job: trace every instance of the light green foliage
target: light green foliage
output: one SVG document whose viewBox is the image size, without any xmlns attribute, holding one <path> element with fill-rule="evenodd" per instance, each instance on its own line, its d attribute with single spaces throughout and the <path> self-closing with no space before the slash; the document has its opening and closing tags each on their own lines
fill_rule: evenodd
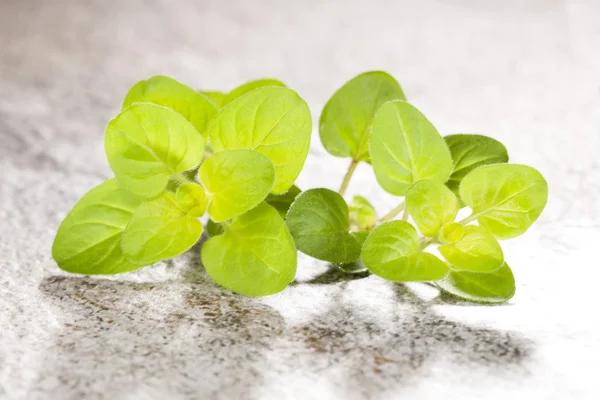
<svg viewBox="0 0 600 400">
<path fill-rule="evenodd" d="M 234 149 L 251 149 L 262 153 L 271 160 L 275 168 L 275 184 L 271 192 L 278 194 L 286 192 L 293 184 L 304 164 L 309 148 L 312 123 L 310 112 L 307 105 L 293 90 L 283 87 L 264 87 L 252 91 L 234 100 L 221 110 L 215 118 L 209 129 L 209 134 L 212 145 L 215 152 Z"/>
<path fill-rule="evenodd" d="M 284 193 L 279 195 L 275 194 L 269 194 L 265 200 L 266 204 L 267 203 L 276 209 L 285 220 L 288 211 L 291 205 L 295 200 L 297 196 L 301 193 L 301 190 L 294 184 L 288 191 Z"/>
<path fill-rule="evenodd" d="M 369 161 L 368 140 L 370 133 L 371 125 L 374 115 L 381 105 L 391 100 L 406 100 L 405 96 L 398 82 L 390 75 L 381 71 L 374 71 L 361 74 L 350 80 L 333 95 L 326 105 L 320 117 L 319 130 L 321 141 L 326 150 L 332 155 L 340 157 L 348 157 L 361 161 Z"/>
<path fill-rule="evenodd" d="M 491 303 L 500 303 L 505 302 L 513 297 L 516 289 L 513 273 L 508 265 L 504 263 L 501 268 L 489 273 L 477 273 L 462 271 L 451 271 L 446 278 L 436 283 L 440 289 L 452 295 L 472 302 Z"/>
<path fill-rule="evenodd" d="M 207 272 L 217 283 L 235 292 L 249 296 L 263 296 L 273 294 L 281 291 L 293 280 L 296 271 L 297 255 L 293 240 L 289 233 L 283 220 L 277 211 L 265 203 L 261 203 L 258 207 L 234 219 L 230 225 L 226 224 L 224 234 L 212 238 L 207 241 L 201 251 L 202 261 Z"/>
<path fill-rule="evenodd" d="M 147 265 L 177 256 L 190 249 L 199 239 L 203 230 L 203 226 L 197 218 L 203 215 L 206 210 L 206 197 L 202 188 L 196 184 L 191 183 L 180 186 L 175 194 L 166 191 L 157 197 L 146 201 L 136 209 L 122 236 L 121 247 L 126 257 L 133 262 Z"/>
<path fill-rule="evenodd" d="M 443 139 L 432 124 L 414 106 L 402 101 L 394 101 L 385 104 L 378 110 L 374 118 L 370 143 L 370 150 L 373 168 L 378 182 L 385 191 L 397 196 L 404 196 L 409 186 L 423 179 L 430 179 L 439 183 L 445 183 L 452 172 L 452 162 L 450 153 Z"/>
<path fill-rule="evenodd" d="M 453 221 L 457 215 L 459 207 L 457 198 L 444 184 L 428 179 L 419 181 L 410 186 L 406 194 L 406 208 L 414 220 L 421 233 L 426 236 L 432 237 L 436 236 L 442 226 Z"/>
<path fill-rule="evenodd" d="M 143 200 L 120 187 L 116 179 L 110 179 L 89 191 L 73 208 L 59 226 L 52 248 L 52 256 L 60 268 L 69 272 L 89 275 L 96 274 L 115 274 L 131 271 L 139 268 L 143 265 L 133 263 L 126 259 L 121 250 L 120 243 L 122 234 L 130 220 L 133 212 L 139 207 Z"/>
<path fill-rule="evenodd" d="M 488 164 L 507 163 L 509 159 L 507 151 L 504 145 L 495 139 L 482 135 L 470 134 L 457 134 L 447 136 L 444 138 L 452 156 L 453 164 L 453 172 L 446 184 L 458 197 L 459 184 L 465 176 L 477 167 Z"/>
<path fill-rule="evenodd" d="M 433 281 L 441 279 L 448 273 L 448 268 L 445 263 L 432 254 L 420 251 L 417 232 L 412 225 L 404 221 L 391 221 L 383 224 L 374 229 L 364 242 L 361 255 L 362 263 L 373 273 L 385 279 L 398 282 L 421 281 Z"/>
<path fill-rule="evenodd" d="M 339 194 L 328 189 L 311 189 L 301 193 L 293 203 L 288 212 L 286 221 L 298 249 L 304 253 L 321 260 L 339 263 L 351 262 L 359 258 L 361 246 L 360 240 L 350 232 L 349 210 L 347 204 Z"/>
<path fill-rule="evenodd" d="M 147 198 L 154 197 L 164 190 L 170 178 L 182 172 L 193 169 L 200 164 L 203 156 L 204 141 L 202 137 L 190 123 L 180 115 L 168 108 L 148 103 L 138 103 L 124 110 L 108 124 L 105 135 L 105 149 L 109 163 L 119 182 L 124 188 L 139 196 Z"/>
<path fill-rule="evenodd" d="M 497 241 L 491 233 L 482 227 L 469 225 L 465 227 L 464 236 L 459 240 L 451 244 L 443 245 L 439 246 L 438 250 L 451 265 L 450 267 L 455 270 L 464 270 L 474 272 L 489 272 L 497 269 L 502 265 L 504 258 L 502 249 Z"/>
<path fill-rule="evenodd" d="M 376 212 L 374 208 L 366 198 L 362 196 L 354 196 L 349 208 L 351 225 L 354 225 L 359 231 L 371 231 L 375 226 L 377 219 Z"/>
<path fill-rule="evenodd" d="M 206 92 L 199 92 L 203 95 L 209 99 L 214 105 L 217 110 L 218 110 L 224 106 L 227 95 L 226 93 L 215 91 L 208 91 Z"/>
<path fill-rule="evenodd" d="M 499 239 L 507 239 L 516 237 L 524 233 L 538 218 L 546 205 L 548 196 L 548 186 L 542 175 L 535 169 L 524 165 L 499 164 L 485 166 L 475 169 L 464 178 L 460 187 L 460 198 L 474 211 L 470 219 L 477 219 L 478 223 L 487 228 Z"/>
<path fill-rule="evenodd" d="M 282 82 L 278 80 L 274 79 L 265 79 L 260 79 L 247 82 L 239 86 L 231 91 L 226 97 L 223 106 L 238 98 L 258 88 L 275 86 L 276 87 L 285 87 L 286 85 Z"/>
<path fill-rule="evenodd" d="M 199 180 L 208 193 L 210 198 L 208 210 L 211 219 L 216 222 L 226 221 L 253 208 L 263 201 L 272 189 L 274 182 L 274 170 L 273 165 L 267 157 L 255 151 L 241 149 L 224 151 L 213 155 L 206 160 L 199 169 Z"/>
<path fill-rule="evenodd" d="M 211 120 L 217 112 L 215 105 L 207 97 L 187 86 L 180 83 L 174 79 L 164 76 L 154 76 L 147 80 L 140 81 L 133 86 L 127 94 L 123 104 L 123 110 L 135 103 L 145 102 L 160 105 L 172 109 L 181 115 L 186 119 L 195 127 L 198 132 L 205 136 L 208 125 Z"/>
<path fill-rule="evenodd" d="M 445 244 L 449 244 L 454 243 L 462 239 L 465 233 L 465 226 L 457 222 L 452 222 L 442 226 L 439 232 L 438 237 L 440 243 Z"/>
</svg>

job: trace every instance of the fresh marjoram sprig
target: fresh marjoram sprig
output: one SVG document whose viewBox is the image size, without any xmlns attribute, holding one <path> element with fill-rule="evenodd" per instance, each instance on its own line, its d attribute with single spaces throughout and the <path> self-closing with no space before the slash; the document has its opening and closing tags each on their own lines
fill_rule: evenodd
<svg viewBox="0 0 600 400">
<path fill-rule="evenodd" d="M 251 81 L 227 93 L 196 91 L 168 77 L 158 76 L 136 83 L 127 94 L 121 111 L 108 125 L 105 135 L 105 153 L 115 177 L 90 190 L 70 211 L 58 229 L 51 253 L 61 270 L 81 274 L 115 274 L 131 271 L 180 255 L 197 243 L 206 227 L 209 238 L 201 249 L 201 260 L 211 278 L 221 286 L 247 296 L 264 296 L 283 291 L 294 278 L 297 266 L 297 250 L 315 258 L 333 263 L 349 273 L 365 270 L 393 282 L 432 282 L 448 294 L 473 302 L 498 303 L 509 300 L 515 292 L 515 281 L 498 241 L 522 235 L 538 219 L 548 199 L 547 183 L 539 172 L 525 165 L 508 164 L 508 152 L 500 142 L 482 135 L 461 134 L 442 137 L 422 113 L 408 103 L 398 81 L 384 72 L 374 71 L 358 75 L 337 91 L 325 106 L 318 126 L 324 149 L 334 156 L 350 158 L 349 167 L 338 192 L 323 188 L 302 191 L 293 184 L 302 170 L 309 149 L 312 124 L 310 110 L 298 94 L 275 79 Z M 400 199 L 398 205 L 378 219 L 376 211 L 365 197 L 356 195 L 348 205 L 343 196 L 360 161 L 372 165 L 378 183 L 384 190 Z M 467 206 L 472 213 L 457 222 L 458 211 Z"/>
</svg>

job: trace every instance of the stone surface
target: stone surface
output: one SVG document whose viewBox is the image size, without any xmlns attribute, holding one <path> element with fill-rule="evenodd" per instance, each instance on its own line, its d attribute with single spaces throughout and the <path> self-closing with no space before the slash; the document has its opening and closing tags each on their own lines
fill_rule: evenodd
<svg viewBox="0 0 600 400">
<path fill-rule="evenodd" d="M 550 0 L 486 2 L 471 0 L 433 1 L 190 1 L 3 1 L 0 9 L 0 399 L 299 398 L 322 399 L 438 399 L 526 398 L 531 399 L 596 398 L 600 338 L 596 288 L 599 275 L 596 249 L 600 238 L 600 163 L 596 152 L 600 149 L 600 3 L 593 1 Z M 50 257 L 51 242 L 58 224 L 79 196 L 111 175 L 103 154 L 103 130 L 131 84 L 154 74 L 165 73 L 198 88 L 227 89 L 252 78 L 271 76 L 282 79 L 308 100 L 316 121 L 320 110 L 333 91 L 353 75 L 368 69 L 383 69 L 398 77 L 411 101 L 444 133 L 474 132 L 492 135 L 507 144 L 512 161 L 536 166 L 547 177 L 552 195 L 540 222 L 520 239 L 505 242 L 505 253 L 517 277 L 517 294 L 509 305 L 484 307 L 445 300 L 434 288 L 421 285 L 393 285 L 375 277 L 351 278 L 329 271 L 326 265 L 301 256 L 297 281 L 281 295 L 258 299 L 239 297 L 211 283 L 200 264 L 197 248 L 178 259 L 123 276 L 91 278 L 62 274 Z M 311 152 L 299 186 L 337 188 L 347 162 L 326 156 L 315 132 Z M 366 194 L 383 212 L 396 205 L 378 189 L 367 166 L 361 165 L 349 191 Z"/>
</svg>

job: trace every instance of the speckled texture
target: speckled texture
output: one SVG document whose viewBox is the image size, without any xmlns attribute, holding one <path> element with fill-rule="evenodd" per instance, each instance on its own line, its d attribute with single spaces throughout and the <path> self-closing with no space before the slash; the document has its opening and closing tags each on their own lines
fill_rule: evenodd
<svg viewBox="0 0 600 400">
<path fill-rule="evenodd" d="M 476 1 L 241 1 L 3 1 L 0 9 L 0 399 L 186 399 L 190 398 L 306 399 L 507 399 L 592 399 L 598 393 L 597 356 L 600 352 L 596 249 L 600 238 L 600 165 L 597 154 L 600 147 L 600 3 L 592 0 Z M 315 118 L 331 93 L 352 75 L 373 68 L 386 70 L 399 78 L 409 99 L 444 133 L 473 132 L 488 134 L 506 143 L 513 161 L 530 164 L 542 171 L 549 181 L 551 198 L 539 223 L 520 239 L 504 242 L 506 256 L 517 277 L 517 296 L 506 306 L 483 307 L 453 302 L 426 285 L 393 285 L 375 277 L 348 277 L 329 270 L 325 264 L 300 256 L 298 279 L 284 293 L 255 300 L 235 295 L 212 284 L 200 264 L 197 248 L 175 260 L 123 276 L 87 278 L 61 273 L 49 255 L 55 229 L 74 202 L 92 187 L 111 175 L 103 154 L 103 130 L 134 81 L 162 72 L 194 86 L 209 89 L 230 88 L 248 79 L 270 76 L 282 79 L 307 99 Z M 315 132 L 311 152 L 299 186 L 337 188 L 348 161 L 326 157 Z M 395 205 L 394 200 L 379 190 L 369 169 L 361 164 L 349 192 L 368 196 L 384 212 Z"/>
</svg>

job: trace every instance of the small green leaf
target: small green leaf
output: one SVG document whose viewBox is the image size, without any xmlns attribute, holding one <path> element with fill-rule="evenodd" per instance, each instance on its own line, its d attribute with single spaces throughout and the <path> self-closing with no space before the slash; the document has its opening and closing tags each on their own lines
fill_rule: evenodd
<svg viewBox="0 0 600 400">
<path fill-rule="evenodd" d="M 375 226 L 377 220 L 377 216 L 374 208 L 366 198 L 362 196 L 354 196 L 349 208 L 351 225 L 355 225 L 360 231 L 371 231 Z"/>
<path fill-rule="evenodd" d="M 211 219 L 217 222 L 225 221 L 244 213 L 253 208 L 263 201 L 271 190 L 274 182 L 274 170 L 273 165 L 267 157 L 256 151 L 239 149 L 220 152 L 214 154 L 203 163 L 199 170 L 199 180 L 209 194 L 210 199 L 208 209 Z"/>
<path fill-rule="evenodd" d="M 453 221 L 458 213 L 458 200 L 454 194 L 442 183 L 436 182 L 429 179 L 425 179 L 417 182 L 410 186 L 406 194 L 406 207 L 409 213 L 413 218 L 421 233 L 426 236 L 432 237 L 436 236 L 442 226 Z"/>
<path fill-rule="evenodd" d="M 443 278 L 448 272 L 448 268 L 445 263 L 432 254 L 420 251 L 417 232 L 413 226 L 404 221 L 390 221 L 375 228 L 365 241 L 362 249 L 361 258 L 365 266 L 373 273 L 385 279 L 397 282 L 424 281 L 434 281 Z"/>
<path fill-rule="evenodd" d="M 478 223 L 490 230 L 494 236 L 500 239 L 509 239 L 523 234 L 538 218 L 546 205 L 548 197 L 548 185 L 542 175 L 535 169 L 525 165 L 509 164 L 497 164 L 480 167 L 474 170 L 463 179 L 460 188 L 460 198 L 472 209 L 473 213 L 469 220 L 477 219 Z"/>
<path fill-rule="evenodd" d="M 214 105 L 216 109 L 217 110 L 221 109 L 225 104 L 225 100 L 228 94 L 216 91 L 208 91 L 204 92 L 200 91 L 200 93 L 209 99 Z"/>
<path fill-rule="evenodd" d="M 369 161 L 368 142 L 372 120 L 379 107 L 390 100 L 406 100 L 405 96 L 398 82 L 390 75 L 381 71 L 373 71 L 361 74 L 350 80 L 333 95 L 324 108 L 320 118 L 319 128 L 321 141 L 326 150 L 331 154 L 338 157 L 349 157 L 356 160 Z"/>
<path fill-rule="evenodd" d="M 453 162 L 453 172 L 446 184 L 458 197 L 460 182 L 468 173 L 482 165 L 502 163 L 507 163 L 509 159 L 507 151 L 504 145 L 495 139 L 482 135 L 470 134 L 457 134 L 444 137 L 447 145 L 451 153 Z"/>
<path fill-rule="evenodd" d="M 350 274 L 358 274 L 367 271 L 367 269 L 360 258 L 356 260 L 348 263 L 334 263 L 333 265 L 343 272 Z M 359 231 L 355 232 L 350 232 L 357 240 L 361 248 L 366 239 L 370 233 L 369 231 Z"/>
<path fill-rule="evenodd" d="M 483 227 L 470 225 L 465 227 L 464 236 L 458 241 L 451 244 L 438 246 L 438 250 L 451 265 L 450 267 L 455 270 L 464 270 L 472 272 L 489 272 L 497 269 L 502 265 L 504 258 L 502 248 L 492 234 Z"/>
<path fill-rule="evenodd" d="M 283 87 L 263 87 L 252 91 L 236 99 L 223 108 L 215 118 L 209 129 L 209 134 L 212 145 L 215 152 L 234 149 L 249 149 L 257 151 L 268 157 L 272 162 L 275 168 L 275 185 L 271 191 L 277 195 L 285 192 L 293 185 L 303 166 L 308 153 L 312 125 L 310 113 L 307 105 L 293 90 Z"/>
<path fill-rule="evenodd" d="M 171 78 L 164 76 L 154 76 L 147 80 L 140 81 L 133 86 L 127 94 L 123 104 L 123 109 L 127 108 L 133 104 L 143 102 L 152 103 L 172 109 L 181 115 L 193 125 L 202 135 L 206 137 L 206 130 L 210 121 L 215 115 L 217 111 L 215 105 L 202 94 L 195 91 L 191 88 Z"/>
<path fill-rule="evenodd" d="M 193 169 L 200 164 L 203 157 L 204 140 L 187 120 L 171 109 L 148 103 L 138 103 L 124 110 L 108 124 L 105 135 L 105 149 L 110 166 L 122 187 L 139 196 L 147 198 L 154 197 L 164 190 L 170 178 L 182 172 Z"/>
<path fill-rule="evenodd" d="M 228 94 L 227 93 L 223 106 L 238 98 L 258 88 L 275 86 L 278 87 L 285 87 L 286 85 L 280 81 L 275 79 L 261 79 L 257 80 L 250 81 L 241 85 L 234 89 Z"/>
<path fill-rule="evenodd" d="M 203 230 L 203 226 L 197 218 L 203 214 L 206 209 L 206 197 L 201 187 L 192 183 L 181 185 L 175 194 L 166 191 L 156 198 L 146 201 L 136 209 L 121 239 L 121 247 L 126 257 L 134 263 L 149 264 L 175 257 L 190 249 L 199 239 Z"/>
<path fill-rule="evenodd" d="M 396 196 L 404 196 L 409 186 L 420 180 L 429 179 L 439 183 L 445 183 L 452 172 L 452 162 L 450 153 L 443 139 L 431 123 L 414 106 L 402 101 L 393 101 L 385 104 L 377 111 L 373 123 L 370 145 L 370 149 L 373 167 L 377 180 L 384 190 Z"/>
<path fill-rule="evenodd" d="M 204 245 L 201 252 L 202 261 L 208 274 L 219 284 L 235 292 L 249 296 L 264 296 L 280 292 L 293 280 L 296 271 L 297 255 L 293 240 L 288 231 L 284 221 L 275 209 L 265 203 L 261 204 L 248 212 L 234 219 L 230 225 L 226 224 L 224 234 L 209 239 Z"/>
<path fill-rule="evenodd" d="M 266 204 L 267 203 L 276 209 L 285 220 L 288 211 L 291 205 L 299 194 L 302 192 L 295 184 L 286 192 L 280 195 L 273 194 L 269 194 L 265 200 Z"/>
<path fill-rule="evenodd" d="M 457 222 L 452 222 L 444 225 L 440 230 L 438 236 L 439 239 L 442 244 L 449 244 L 454 243 L 460 240 L 464 237 L 465 231 L 465 226 Z"/>
<path fill-rule="evenodd" d="M 217 236 L 223 234 L 224 230 L 223 226 L 220 224 L 215 222 L 211 219 L 209 219 L 206 224 L 206 231 L 210 237 Z"/>
<path fill-rule="evenodd" d="M 289 209 L 286 221 L 298 249 L 308 255 L 321 260 L 339 263 L 351 262 L 359 258 L 361 246 L 357 237 L 350 232 L 349 209 L 343 198 L 337 193 L 328 189 L 311 189 L 301 193 L 296 199 Z"/>
<path fill-rule="evenodd" d="M 489 273 L 476 273 L 464 271 L 451 271 L 446 278 L 435 283 L 441 290 L 459 298 L 474 302 L 489 303 L 502 303 L 511 299 L 514 295 L 516 289 L 513 273 L 508 265 L 504 263 L 501 268 Z"/>
<path fill-rule="evenodd" d="M 139 264 L 134 264 L 125 258 L 119 244 L 123 232 L 130 220 L 133 212 L 139 207 L 143 200 L 122 188 L 115 179 L 110 179 L 89 191 L 73 208 L 65 218 L 59 227 L 52 248 L 52 256 L 60 268 L 69 272 L 89 275 L 96 274 L 115 274 L 131 271 L 144 266 Z"/>
</svg>

